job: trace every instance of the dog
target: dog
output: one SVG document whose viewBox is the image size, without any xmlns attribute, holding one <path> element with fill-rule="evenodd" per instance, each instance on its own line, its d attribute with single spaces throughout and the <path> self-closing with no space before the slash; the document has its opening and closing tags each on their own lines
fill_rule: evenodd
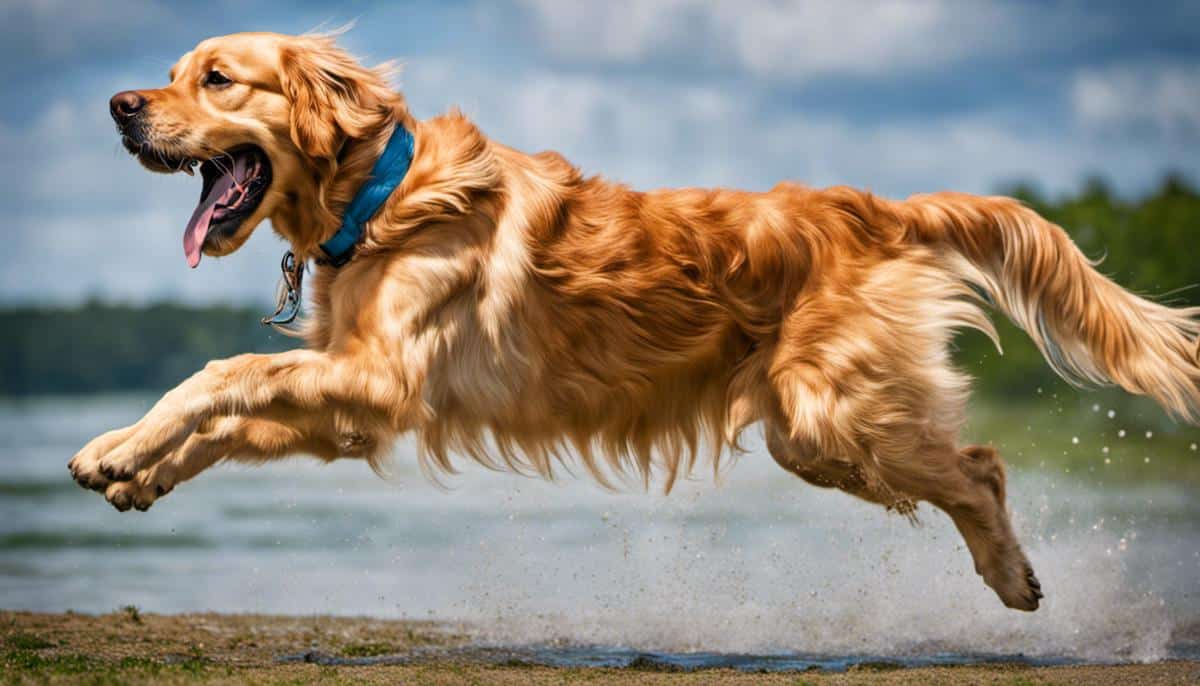
<svg viewBox="0 0 1200 686">
<path fill-rule="evenodd" d="M 422 469 L 433 477 L 453 471 L 452 454 L 466 455 L 487 466 L 550 478 L 565 461 L 581 465 L 604 486 L 624 477 L 671 484 L 704 458 L 736 450 L 742 430 L 761 423 L 773 460 L 798 477 L 910 515 L 921 500 L 947 512 L 962 535 L 978 572 L 1006 606 L 1032 612 L 1044 595 L 1007 515 L 1005 469 L 994 447 L 958 445 L 970 380 L 951 364 L 948 347 L 955 330 L 971 326 L 997 338 L 984 307 L 999 309 L 1028 333 L 1058 374 L 1078 383 L 1110 383 L 1153 398 L 1177 418 L 1195 423 L 1200 415 L 1199 308 L 1175 309 L 1135 296 L 1097 272 L 1064 231 L 1013 199 L 940 192 L 894 201 L 847 187 L 817 189 L 785 182 L 764 193 L 712 188 L 641 192 L 579 171 L 556 152 L 524 153 L 492 140 L 457 110 L 419 122 L 390 83 L 388 67 L 366 68 L 337 46 L 334 36 L 251 33 L 207 39 L 173 65 L 167 87 L 118 93 L 109 105 L 126 148 L 152 172 L 201 172 L 202 198 L 184 232 L 188 264 L 236 251 L 265 219 L 292 248 L 296 282 L 311 263 L 312 313 L 299 325 L 305 349 L 213 361 L 165 395 L 139 422 L 91 440 L 69 463 L 73 478 L 121 510 L 143 509 L 219 460 L 262 462 L 301 452 L 326 460 L 361 457 L 379 472 L 393 438 L 410 431 L 420 440 Z M 391 180 L 337 255 L 327 247 L 344 229 L 360 189 Z M 408 139 L 400 177 L 376 169 L 399 137 Z"/>
</svg>

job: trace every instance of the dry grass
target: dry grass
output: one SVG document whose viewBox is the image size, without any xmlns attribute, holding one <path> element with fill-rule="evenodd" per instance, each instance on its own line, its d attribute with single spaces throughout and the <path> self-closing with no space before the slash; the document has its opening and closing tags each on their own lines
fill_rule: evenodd
<svg viewBox="0 0 1200 686">
<path fill-rule="evenodd" d="M 954 667 L 897 669 L 892 666 L 861 666 L 845 672 L 748 673 L 725 669 L 684 672 L 637 666 L 621 669 L 543 667 L 517 662 L 489 663 L 449 650 L 466 645 L 465 627 L 419 621 L 390 621 L 356 618 L 197 614 L 166 616 L 126 610 L 107 615 L 51 614 L 0 611 L 0 679 L 3 683 L 94 684 L 361 684 L 662 684 L 786 684 L 790 686 L 837 684 L 992 684 L 1008 686 L 1043 684 L 1200 684 L 1200 662 L 1169 662 L 1145 665 L 1035 667 L 1007 664 Z M 325 666 L 302 662 L 302 656 L 311 652 L 360 660 L 390 655 L 410 663 Z M 298 661 L 280 662 L 289 655 Z"/>
</svg>

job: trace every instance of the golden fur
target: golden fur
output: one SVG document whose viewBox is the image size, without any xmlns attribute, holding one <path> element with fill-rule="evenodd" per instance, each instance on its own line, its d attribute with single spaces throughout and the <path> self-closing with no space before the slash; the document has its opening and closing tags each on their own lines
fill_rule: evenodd
<svg viewBox="0 0 1200 686">
<path fill-rule="evenodd" d="M 376 469 L 395 435 L 415 432 L 428 473 L 452 471 L 451 454 L 465 454 L 487 465 L 548 477 L 568 454 L 605 485 L 616 475 L 661 476 L 668 488 L 707 449 L 715 460 L 752 423 L 762 422 L 773 458 L 799 476 L 911 514 L 916 501 L 926 500 L 952 516 L 986 581 L 1009 607 L 1035 610 L 1042 593 L 1007 519 L 1003 465 L 993 448 L 957 445 L 969 379 L 952 367 L 947 349 L 955 328 L 974 327 L 995 335 L 980 305 L 984 297 L 1027 330 L 1058 372 L 1081 382 L 1114 383 L 1152 397 L 1180 418 L 1195 422 L 1200 406 L 1196 311 L 1167 308 L 1132 295 L 1096 272 L 1063 231 L 1012 199 L 941 193 L 895 202 L 845 187 L 816 189 L 788 183 L 764 193 L 694 189 L 639 192 L 598 177 L 586 177 L 555 152 L 529 155 L 498 144 L 458 112 L 416 122 L 382 70 L 362 68 L 325 37 L 242 34 L 205 41 L 176 64 L 169 87 L 143 93 L 152 147 L 166 154 L 202 157 L 251 141 L 269 153 L 275 178 L 264 202 L 233 236 L 205 247 L 209 255 L 232 252 L 266 218 L 300 256 L 314 257 L 398 123 L 414 132 L 416 154 L 407 177 L 369 226 L 353 261 L 340 269 L 317 265 L 312 283 L 314 310 L 304 328 L 307 350 L 216 361 L 169 393 L 138 424 L 97 437 L 71 461 L 72 474 L 121 509 L 145 509 L 157 498 L 220 459 L 260 461 L 295 453 L 367 459 Z M 236 85 L 210 93 L 200 76 L 218 65 Z"/>
</svg>

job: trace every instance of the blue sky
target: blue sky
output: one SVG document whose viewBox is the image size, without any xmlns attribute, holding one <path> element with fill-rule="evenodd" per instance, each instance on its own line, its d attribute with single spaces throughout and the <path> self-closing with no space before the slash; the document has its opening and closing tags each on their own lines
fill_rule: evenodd
<svg viewBox="0 0 1200 686">
<path fill-rule="evenodd" d="M 827 2 L 658 0 L 468 2 L 209 2 L 8 0 L 0 13 L 0 208 L 5 246 L 0 251 L 0 299 L 10 302 L 73 302 L 90 296 L 132 301 L 179 298 L 195 302 L 268 301 L 283 244 L 264 225 L 237 254 L 188 270 L 181 253 L 181 233 L 200 190 L 195 178 L 145 173 L 122 151 L 107 112 L 107 98 L 119 89 L 162 86 L 170 63 L 204 37 L 242 30 L 299 32 L 357 21 L 342 43 L 369 62 L 397 59 L 405 65 L 399 82 L 418 118 L 458 105 L 492 137 L 524 150 L 558 149 L 585 170 L 640 186 L 725 185 L 763 189 L 784 178 L 816 185 L 847 183 L 894 197 L 942 188 L 987 193 L 1017 180 L 1033 182 L 1051 194 L 1076 189 L 1087 176 L 1098 173 L 1127 195 L 1144 191 L 1171 168 L 1200 180 L 1200 2 L 1005 2 L 998 0 L 900 0 Z"/>
</svg>

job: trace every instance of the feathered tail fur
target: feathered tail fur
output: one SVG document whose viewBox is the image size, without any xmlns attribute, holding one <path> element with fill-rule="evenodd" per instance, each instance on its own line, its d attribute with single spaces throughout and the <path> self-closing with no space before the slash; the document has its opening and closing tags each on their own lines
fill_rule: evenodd
<svg viewBox="0 0 1200 686">
<path fill-rule="evenodd" d="M 1200 307 L 1172 308 L 1135 295 L 1101 274 L 1061 229 L 1013 199 L 948 193 L 914 196 L 901 205 L 910 237 L 923 243 L 948 246 L 966 258 L 973 267 L 960 274 L 987 295 L 994 304 L 1029 335 L 1056 372 L 1074 385 L 1117 385 L 1132 393 L 1150 396 L 1172 414 L 1191 423 L 1200 422 L 1200 369 L 1198 349 Z"/>
</svg>

